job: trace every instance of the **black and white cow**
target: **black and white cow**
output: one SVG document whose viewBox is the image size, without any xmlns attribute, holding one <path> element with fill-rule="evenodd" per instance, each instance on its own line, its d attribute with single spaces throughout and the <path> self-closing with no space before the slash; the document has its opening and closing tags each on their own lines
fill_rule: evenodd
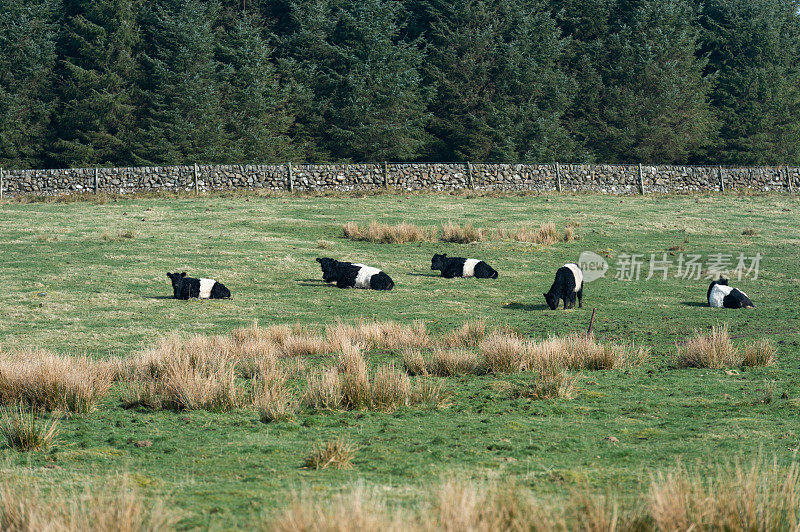
<svg viewBox="0 0 800 532">
<path fill-rule="evenodd" d="M 498 272 L 482 260 L 457 257 L 449 257 L 445 254 L 434 254 L 431 264 L 431 270 L 440 270 L 442 277 L 448 278 L 459 277 L 489 278 L 494 279 L 498 277 Z"/>
<path fill-rule="evenodd" d="M 169 273 L 168 271 L 167 275 L 171 280 L 175 299 L 179 299 L 186 300 L 191 298 L 210 299 L 215 299 L 230 298 L 231 294 L 228 288 L 214 279 L 196 278 L 187 277 L 187 272 L 177 273 Z"/>
<path fill-rule="evenodd" d="M 720 279 L 717 281 L 713 281 L 710 285 L 707 294 L 708 303 L 710 307 L 725 308 L 755 308 L 755 306 L 745 293 L 736 288 L 728 286 L 728 279 Z"/>
<path fill-rule="evenodd" d="M 579 303 L 579 308 L 582 308 L 583 282 L 583 275 L 579 265 L 572 263 L 568 263 L 558 269 L 556 273 L 555 279 L 549 291 L 544 296 L 548 305 L 551 310 L 555 310 L 558 306 L 559 300 L 563 299 L 565 309 L 574 307 L 576 295 Z"/>
<path fill-rule="evenodd" d="M 356 288 L 380 290 L 391 290 L 394 286 L 393 280 L 384 272 L 377 268 L 367 266 L 362 264 L 339 261 L 331 258 L 316 258 L 317 262 L 319 262 L 323 273 L 323 281 L 330 283 L 336 283 L 337 288 Z"/>
</svg>

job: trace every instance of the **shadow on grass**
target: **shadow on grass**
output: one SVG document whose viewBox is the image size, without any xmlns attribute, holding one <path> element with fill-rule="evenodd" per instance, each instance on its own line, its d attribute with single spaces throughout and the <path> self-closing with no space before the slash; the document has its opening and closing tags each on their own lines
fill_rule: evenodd
<svg viewBox="0 0 800 532">
<path fill-rule="evenodd" d="M 708 305 L 707 303 L 694 301 L 685 301 L 681 303 L 681 304 L 685 306 L 696 307 L 707 307 Z"/>
<path fill-rule="evenodd" d="M 429 273 L 425 273 L 409 272 L 408 275 L 412 276 L 433 277 L 440 277 L 440 274 Z"/>
<path fill-rule="evenodd" d="M 318 287 L 323 286 L 329 286 L 329 284 L 319 279 L 295 279 L 299 286 L 314 286 Z M 331 284 L 330 286 L 335 286 L 335 284 Z"/>
<path fill-rule="evenodd" d="M 146 296 L 145 295 L 146 299 L 160 300 L 174 299 L 174 296 L 170 295 L 159 295 L 155 296 Z"/>
<path fill-rule="evenodd" d="M 527 304 L 516 302 L 508 303 L 503 305 L 503 308 L 507 310 L 523 310 L 527 311 L 540 310 L 544 310 L 548 309 L 547 304 Z"/>
</svg>

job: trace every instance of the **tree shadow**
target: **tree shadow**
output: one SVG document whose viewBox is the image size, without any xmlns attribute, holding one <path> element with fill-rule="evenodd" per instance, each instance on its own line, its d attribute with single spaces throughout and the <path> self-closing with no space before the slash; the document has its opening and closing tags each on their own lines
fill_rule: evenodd
<svg viewBox="0 0 800 532">
<path fill-rule="evenodd" d="M 681 304 L 685 306 L 696 307 L 706 307 L 709 305 L 706 303 L 694 301 L 685 301 L 681 303 Z"/>
<path fill-rule="evenodd" d="M 547 304 L 526 304 L 518 302 L 513 302 L 511 303 L 507 303 L 503 305 L 503 308 L 509 310 L 522 310 L 529 311 L 540 310 L 544 310 L 548 309 Z"/>
</svg>

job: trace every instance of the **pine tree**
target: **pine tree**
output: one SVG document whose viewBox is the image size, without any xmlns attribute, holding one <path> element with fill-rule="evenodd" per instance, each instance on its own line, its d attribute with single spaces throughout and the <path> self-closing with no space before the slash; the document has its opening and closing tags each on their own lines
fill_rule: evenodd
<svg viewBox="0 0 800 532">
<path fill-rule="evenodd" d="M 55 0 L 5 0 L 0 11 L 0 167 L 36 168 L 44 164 L 46 143 L 53 107 L 49 89 L 53 81 L 53 70 L 55 63 L 55 21 L 57 13 Z"/>
<path fill-rule="evenodd" d="M 218 163 L 225 159 L 226 137 L 221 113 L 220 90 L 217 73 L 219 65 L 215 58 L 216 39 L 213 26 L 217 19 L 218 5 L 214 2 L 202 2 L 198 0 L 157 0 L 143 7 L 141 18 L 143 31 L 142 61 L 143 75 L 140 96 L 143 109 L 142 128 L 136 139 L 136 158 L 140 164 L 171 164 Z"/>
<path fill-rule="evenodd" d="M 716 124 L 707 101 L 709 85 L 703 74 L 704 60 L 697 57 L 698 31 L 693 24 L 694 16 L 686 0 L 645 0 L 640 2 L 622 3 L 629 12 L 617 12 L 617 19 L 629 21 L 605 39 L 606 60 L 602 67 L 603 89 L 600 108 L 589 123 L 596 133 L 593 137 L 593 144 L 600 160 L 614 162 L 686 163 L 711 143 Z"/>
<path fill-rule="evenodd" d="M 64 20 L 58 42 L 59 63 L 57 72 L 59 79 L 56 89 L 58 104 L 55 122 L 55 135 L 51 156 L 56 164 L 68 166 L 107 165 L 124 165 L 132 162 L 131 143 L 136 121 L 133 97 L 138 68 L 133 54 L 138 41 L 134 0 L 98 0 L 91 2 L 68 0 L 63 4 Z"/>
<path fill-rule="evenodd" d="M 561 68 L 564 42 L 544 2 L 457 0 L 451 3 L 442 1 L 433 4 L 428 19 L 435 22 L 427 33 L 431 48 L 428 76 L 439 88 L 432 108 L 434 118 L 430 129 L 436 138 L 435 157 L 445 160 L 519 161 L 524 160 L 546 161 L 572 158 L 577 147 L 566 131 L 562 119 L 571 97 L 569 80 Z"/>
<path fill-rule="evenodd" d="M 226 136 L 230 139 L 225 146 L 224 161 L 239 163 L 274 162 L 290 159 L 295 152 L 289 137 L 289 131 L 293 121 L 289 91 L 280 85 L 275 68 L 271 61 L 271 50 L 261 33 L 257 19 L 245 14 L 228 21 L 217 49 L 217 56 L 220 67 L 221 112 L 225 123 Z"/>
<path fill-rule="evenodd" d="M 300 136 L 312 139 L 317 148 L 317 157 L 339 160 L 404 160 L 418 158 L 423 152 L 428 140 L 425 132 L 427 92 L 423 86 L 420 71 L 424 58 L 418 42 L 405 40 L 399 22 L 403 17 L 401 4 L 390 0 L 366 0 L 358 4 L 334 0 L 308 0 L 291 4 L 290 16 L 276 17 L 275 29 L 280 43 L 279 50 L 283 71 L 290 75 L 294 84 Z"/>
<path fill-rule="evenodd" d="M 716 160 L 731 164 L 800 164 L 800 18 L 798 14 L 800 3 L 793 0 L 710 0 L 704 3 L 701 21 L 703 28 L 703 52 L 709 56 L 708 71 L 714 78 L 711 101 L 722 123 Z"/>
</svg>

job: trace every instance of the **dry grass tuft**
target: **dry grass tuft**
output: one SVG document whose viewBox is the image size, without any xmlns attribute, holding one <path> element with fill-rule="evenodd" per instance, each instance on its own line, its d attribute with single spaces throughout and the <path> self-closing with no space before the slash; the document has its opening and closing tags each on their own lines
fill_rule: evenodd
<svg viewBox="0 0 800 532">
<path fill-rule="evenodd" d="M 412 394 L 412 403 L 425 405 L 431 407 L 439 407 L 443 405 L 444 401 L 444 396 L 442 391 L 441 384 L 428 379 L 417 379 Z"/>
<path fill-rule="evenodd" d="M 65 494 L 64 490 L 46 495 L 28 479 L 7 479 L 0 482 L 0 530 L 19 532 L 39 531 L 72 532 L 95 530 L 114 532 L 144 532 L 174 529 L 179 517 L 161 502 L 154 499 L 146 499 L 125 475 L 109 481 L 104 485 L 73 494 Z"/>
<path fill-rule="evenodd" d="M 746 229 L 742 231 L 742 235 L 749 236 L 754 236 L 758 235 L 758 231 L 756 229 L 752 228 L 746 228 Z"/>
<path fill-rule="evenodd" d="M 528 395 L 536 399 L 550 399 L 561 398 L 569 400 L 575 396 L 576 383 L 579 379 L 579 375 L 570 375 L 563 368 L 557 359 L 540 358 L 535 362 L 533 367 L 534 375 L 533 381 L 528 391 Z"/>
<path fill-rule="evenodd" d="M 357 450 L 354 444 L 346 441 L 343 436 L 317 446 L 313 449 L 311 454 L 306 460 L 306 466 L 316 470 L 332 468 L 335 469 L 350 469 L 352 466 L 352 460 Z"/>
<path fill-rule="evenodd" d="M 767 366 L 774 364 L 776 348 L 773 342 L 768 339 L 762 339 L 746 345 L 744 351 L 743 358 L 741 365 L 746 367 Z"/>
<path fill-rule="evenodd" d="M 328 250 L 333 248 L 335 243 L 325 240 L 322 239 L 317 241 L 317 248 L 320 249 Z"/>
<path fill-rule="evenodd" d="M 425 242 L 434 240 L 434 233 L 432 229 L 411 224 L 404 222 L 394 225 L 390 225 L 371 221 L 369 225 L 365 228 L 359 227 L 357 223 L 349 222 L 343 226 L 343 236 L 351 240 L 364 241 L 385 244 L 400 244 L 412 242 Z"/>
<path fill-rule="evenodd" d="M 677 362 L 680 367 L 695 367 L 717 369 L 741 365 L 742 359 L 730 338 L 727 325 L 712 327 L 711 333 L 705 334 L 699 332 L 687 341 L 685 345 L 679 348 Z"/>
<path fill-rule="evenodd" d="M 336 368 L 330 368 L 321 374 L 309 375 L 307 378 L 307 384 L 305 393 L 302 399 L 302 403 L 316 410 L 335 410 L 341 408 L 344 399 L 340 374 Z"/>
<path fill-rule="evenodd" d="M 259 418 L 262 423 L 279 422 L 292 422 L 298 410 L 298 404 L 287 384 L 285 376 L 271 378 L 256 378 L 253 382 L 253 405 L 259 413 Z"/>
<path fill-rule="evenodd" d="M 348 323 L 340 321 L 326 327 L 326 335 L 329 353 L 340 352 L 344 346 L 352 344 L 360 345 L 369 350 L 381 349 L 398 350 L 409 348 L 421 349 L 429 346 L 432 342 L 424 323 L 420 320 L 416 320 L 411 325 L 398 323 L 393 321 L 360 320 L 353 323 Z"/>
<path fill-rule="evenodd" d="M 432 353 L 428 362 L 427 373 L 437 376 L 453 376 L 479 373 L 481 368 L 477 353 L 463 349 L 436 349 Z"/>
<path fill-rule="evenodd" d="M 788 467 L 778 465 L 775 459 L 771 461 L 756 459 L 748 467 L 740 463 L 718 466 L 711 475 L 679 466 L 674 471 L 653 475 L 647 498 L 647 508 L 656 528 L 660 530 L 797 530 L 800 526 L 800 467 L 795 460 Z"/>
<path fill-rule="evenodd" d="M 349 532 L 371 531 L 394 532 L 404 532 L 412 529 L 408 523 L 402 522 L 397 515 L 391 517 L 383 502 L 377 497 L 366 492 L 364 488 L 358 487 L 352 491 L 341 495 L 330 501 L 321 501 L 317 493 L 307 493 L 294 499 L 290 507 L 281 513 L 275 520 L 271 520 L 264 524 L 263 529 L 278 532 L 320 532 L 324 531 Z"/>
<path fill-rule="evenodd" d="M 43 350 L 36 349 L 9 353 L 0 353 L 0 404 L 11 405 L 22 403 L 36 410 L 44 410 L 48 411 L 61 410 L 66 412 L 84 414 L 92 411 L 100 399 L 108 392 L 113 380 L 113 372 L 110 363 L 93 360 L 85 356 L 62 356 Z"/>
<path fill-rule="evenodd" d="M 428 375 L 428 361 L 421 351 L 416 349 L 405 349 L 402 353 L 404 367 L 409 374 L 415 376 L 423 376 Z"/>
<path fill-rule="evenodd" d="M 526 365 L 526 351 L 529 344 L 521 338 L 513 334 L 507 333 L 494 333 L 482 341 L 479 346 L 479 352 L 483 358 L 486 370 L 492 373 L 517 373 L 525 370 Z"/>
<path fill-rule="evenodd" d="M 449 243 L 459 243 L 464 244 L 482 241 L 487 239 L 489 232 L 484 229 L 475 228 L 472 224 L 466 224 L 462 226 L 449 221 L 441 226 L 441 241 Z"/>
<path fill-rule="evenodd" d="M 220 337 L 196 336 L 186 340 L 178 335 L 173 335 L 163 339 L 154 347 L 143 351 L 127 362 L 121 371 L 124 383 L 122 397 L 123 405 L 184 410 L 230 411 L 242 405 L 245 397 L 241 384 L 237 383 L 237 363 L 230 353 L 219 348 Z"/>
<path fill-rule="evenodd" d="M 383 365 L 376 368 L 372 376 L 369 390 L 370 400 L 370 407 L 375 410 L 387 412 L 391 412 L 402 406 L 406 406 L 410 403 L 412 395 L 412 389 L 409 377 L 392 363 L 391 364 Z"/>
<path fill-rule="evenodd" d="M 477 347 L 491 332 L 497 332 L 497 328 L 490 328 L 486 320 L 482 319 L 468 319 L 459 327 L 445 335 L 439 342 L 443 347 L 459 348 L 460 347 Z"/>
<path fill-rule="evenodd" d="M 56 440 L 58 432 L 58 422 L 56 418 L 40 423 L 37 418 L 36 414 L 20 404 L 15 407 L 0 409 L 0 435 L 9 448 L 22 452 L 44 450 L 50 447 Z"/>
</svg>

